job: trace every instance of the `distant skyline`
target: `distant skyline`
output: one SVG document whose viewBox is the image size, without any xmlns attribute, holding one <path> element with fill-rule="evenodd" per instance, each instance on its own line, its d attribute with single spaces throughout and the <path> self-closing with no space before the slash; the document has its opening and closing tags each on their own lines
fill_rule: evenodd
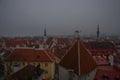
<svg viewBox="0 0 120 80">
<path fill-rule="evenodd" d="M 99 25 L 100 31 L 100 35 L 116 35 L 120 36 L 120 11 L 120 0 L 0 0 L 0 36 L 40 36 L 44 35 L 44 28 L 46 28 L 47 34 L 48 35 L 70 35 L 74 34 L 74 31 L 77 30 L 81 31 L 80 35 L 96 35 L 97 27 L 98 23 Z"/>
</svg>

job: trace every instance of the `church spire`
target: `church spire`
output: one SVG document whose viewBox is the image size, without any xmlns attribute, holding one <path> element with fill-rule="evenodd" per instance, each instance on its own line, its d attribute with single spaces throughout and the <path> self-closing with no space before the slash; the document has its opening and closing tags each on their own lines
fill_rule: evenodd
<svg viewBox="0 0 120 80">
<path fill-rule="evenodd" d="M 44 44 L 46 44 L 47 37 L 46 36 L 46 28 L 44 28 Z"/>
<path fill-rule="evenodd" d="M 46 36 L 46 28 L 44 28 L 44 36 Z"/>
<path fill-rule="evenodd" d="M 97 26 L 97 38 L 98 40 L 100 34 L 99 27 L 99 23 Z"/>
<path fill-rule="evenodd" d="M 76 30 L 74 33 L 75 38 L 78 39 L 80 38 L 79 31 L 80 30 Z"/>
</svg>

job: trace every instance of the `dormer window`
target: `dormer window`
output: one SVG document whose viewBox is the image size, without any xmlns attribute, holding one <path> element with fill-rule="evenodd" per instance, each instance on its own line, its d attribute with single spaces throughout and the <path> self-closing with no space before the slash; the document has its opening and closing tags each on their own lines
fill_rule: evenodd
<svg viewBox="0 0 120 80">
<path fill-rule="evenodd" d="M 49 66 L 48 65 L 48 63 L 45 63 L 45 67 Z"/>
</svg>

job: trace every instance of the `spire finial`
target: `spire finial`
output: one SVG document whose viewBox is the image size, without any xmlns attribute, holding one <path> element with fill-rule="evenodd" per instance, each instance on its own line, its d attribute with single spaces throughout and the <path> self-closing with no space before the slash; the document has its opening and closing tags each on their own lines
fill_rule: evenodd
<svg viewBox="0 0 120 80">
<path fill-rule="evenodd" d="M 100 35 L 99 28 L 99 23 L 97 26 L 97 40 L 99 37 L 99 33 Z"/>
</svg>

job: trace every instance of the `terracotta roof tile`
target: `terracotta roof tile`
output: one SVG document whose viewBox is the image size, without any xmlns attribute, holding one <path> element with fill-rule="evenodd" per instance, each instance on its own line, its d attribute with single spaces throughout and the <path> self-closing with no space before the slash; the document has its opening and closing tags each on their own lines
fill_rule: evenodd
<svg viewBox="0 0 120 80">
<path fill-rule="evenodd" d="M 103 80 L 103 76 L 105 76 L 109 77 L 109 80 L 115 80 L 115 78 L 119 78 L 118 80 L 120 79 L 120 72 L 119 70 L 112 66 L 99 66 L 97 69 L 96 75 L 95 76 L 95 80 Z"/>
<path fill-rule="evenodd" d="M 75 73 L 79 75 L 83 75 L 88 73 L 92 71 L 92 70 L 96 68 L 96 64 L 92 57 L 84 46 L 82 42 L 83 41 L 77 40 L 73 45 L 71 48 L 62 59 L 60 62 L 60 65 L 66 68 L 66 69 L 70 69 L 74 70 Z M 80 70 L 79 68 L 80 66 Z"/>
<path fill-rule="evenodd" d="M 20 39 L 8 39 L 10 40 L 5 40 L 5 44 L 7 48 L 12 47 L 16 47 L 18 45 L 21 47 L 25 47 L 27 45 L 36 45 L 37 43 L 37 41 L 32 39 L 24 39 L 26 40 L 22 39 L 24 40 Z"/>
<path fill-rule="evenodd" d="M 54 59 L 54 55 L 51 55 L 53 54 L 47 51 L 41 50 L 37 50 L 30 48 L 17 48 L 11 52 L 10 55 L 9 54 L 6 58 L 5 56 L 5 61 L 20 61 L 33 62 L 52 62 L 56 59 Z"/>
<path fill-rule="evenodd" d="M 97 55 L 104 55 L 102 54 L 106 55 L 109 55 L 115 53 L 117 54 L 117 51 L 115 47 L 114 43 L 113 43 L 109 41 L 87 41 L 89 42 L 84 42 L 84 44 L 85 44 L 87 49 L 92 53 L 90 54 Z"/>
</svg>

